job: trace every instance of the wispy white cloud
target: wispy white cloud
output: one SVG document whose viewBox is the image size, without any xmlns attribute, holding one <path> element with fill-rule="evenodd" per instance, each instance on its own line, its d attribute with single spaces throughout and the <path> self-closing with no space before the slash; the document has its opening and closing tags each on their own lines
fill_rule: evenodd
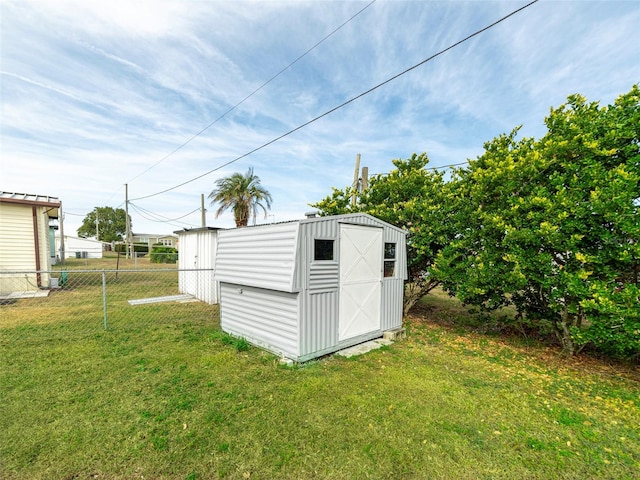
<svg viewBox="0 0 640 480">
<path fill-rule="evenodd" d="M 379 1 L 195 139 L 164 160 L 167 155 L 251 93 L 365 5 L 361 2 L 136 1 L 88 2 L 77 0 L 3 1 L 2 8 L 1 139 L 2 189 L 60 196 L 69 212 L 83 213 L 107 202 L 115 206 L 124 201 L 123 183 L 129 182 L 131 198 L 149 195 L 199 176 L 256 148 L 439 51 L 523 4 L 511 1 L 465 2 Z M 136 201 L 141 207 L 173 219 L 198 207 L 200 194 L 209 192 L 218 177 L 253 166 L 275 198 L 271 221 L 302 216 L 312 202 L 351 182 L 356 152 L 373 174 L 389 171 L 392 159 L 426 151 L 435 166 L 456 163 L 480 154 L 483 142 L 522 123 L 524 135 L 541 135 L 547 111 L 575 92 L 607 103 L 640 80 L 640 6 L 635 2 L 616 1 L 568 2 L 543 1 L 360 99 L 252 155 L 168 193 Z M 173 226 L 152 223 L 134 213 L 135 229 L 169 231 Z M 210 207 L 208 221 L 225 226 L 233 224 L 230 215 L 215 221 Z"/>
</svg>

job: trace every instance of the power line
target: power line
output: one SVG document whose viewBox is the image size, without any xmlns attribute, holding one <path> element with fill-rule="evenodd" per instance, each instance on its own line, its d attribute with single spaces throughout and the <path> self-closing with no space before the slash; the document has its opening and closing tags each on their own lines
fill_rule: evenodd
<svg viewBox="0 0 640 480">
<path fill-rule="evenodd" d="M 186 222 L 174 223 L 169 221 L 157 220 L 148 217 L 136 207 L 132 206 L 132 209 L 136 211 L 136 213 L 146 220 L 154 222 L 159 222 L 179 228 L 185 228 L 185 225 L 191 226 L 195 227 L 197 225 Z"/>
<path fill-rule="evenodd" d="M 423 170 L 431 170 L 436 171 L 441 169 L 445 169 L 452 168 L 463 165 L 469 164 L 470 160 L 466 160 L 466 161 L 458 163 L 433 167 L 423 168 Z M 385 176 L 390 174 L 390 172 L 385 172 L 387 173 L 374 173 L 370 174 L 371 177 L 378 176 Z"/>
<path fill-rule="evenodd" d="M 432 170 L 436 171 L 440 169 L 451 168 L 458 166 L 465 165 L 469 163 L 469 160 L 466 160 L 466 161 L 458 163 L 440 166 L 434 167 L 425 168 L 425 170 Z"/>
<path fill-rule="evenodd" d="M 129 202 L 129 206 L 133 208 L 144 218 L 150 221 L 164 223 L 175 222 L 180 220 L 196 212 L 200 211 L 200 208 L 197 208 L 190 212 L 186 214 L 176 218 L 171 219 L 162 215 L 152 212 L 142 207 Z M 187 222 L 179 222 L 183 223 L 192 225 Z M 150 218 L 150 216 L 157 218 Z"/>
<path fill-rule="evenodd" d="M 316 48 L 332 36 L 378 0 L 373 0 L 340 25 L 302 54 L 252 92 L 230 108 L 221 115 L 168 154 L 126 183 L 130 183 L 164 161 L 184 147 L 230 113 L 273 81 Z"/>
<path fill-rule="evenodd" d="M 176 189 L 206 176 L 246 157 L 288 136 L 346 106 L 413 70 L 488 30 L 523 10 L 538 2 L 540 0 L 534 0 L 529 3 L 513 11 L 481 29 L 471 34 L 451 45 L 397 74 L 359 94 L 318 116 L 244 154 L 237 157 L 217 167 L 191 179 L 167 189 L 148 195 L 132 199 L 137 200 L 144 199 L 159 195 Z"/>
</svg>

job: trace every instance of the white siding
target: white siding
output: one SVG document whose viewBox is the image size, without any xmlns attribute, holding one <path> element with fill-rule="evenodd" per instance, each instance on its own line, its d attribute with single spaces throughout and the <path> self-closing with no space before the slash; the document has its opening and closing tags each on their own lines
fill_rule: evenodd
<svg viewBox="0 0 640 480">
<path fill-rule="evenodd" d="M 299 315 L 298 294 L 281 292 L 239 285 L 222 283 L 220 287 L 221 301 L 220 317 L 222 329 L 231 334 L 245 338 L 249 341 L 279 355 L 293 359 L 297 359 L 299 355 L 298 338 L 298 319 Z"/>
<path fill-rule="evenodd" d="M 27 204 L 13 204 L 0 202 L 0 270 L 7 271 L 35 271 L 37 267 L 32 206 Z M 20 274 L 18 279 L 3 275 L 0 279 L 0 292 L 5 293 L 12 291 L 26 291 L 35 290 L 39 286 L 48 288 L 49 276 L 46 272 L 39 276 L 35 274 L 30 275 Z M 49 252 L 49 218 L 45 213 L 46 207 L 36 207 L 39 249 L 38 254 L 41 271 L 48 271 L 51 267 Z M 38 286 L 38 276 L 41 281 Z"/>
<path fill-rule="evenodd" d="M 338 343 L 338 290 L 337 288 L 332 292 L 309 295 L 305 295 L 302 304 L 302 316 L 300 326 L 300 357 L 313 358 L 317 352 L 327 352 L 331 350 L 335 350 Z"/>
<path fill-rule="evenodd" d="M 217 230 L 206 230 L 179 232 L 179 262 L 179 292 L 190 294 L 201 300 L 210 304 L 218 303 L 218 284 L 214 280 L 214 269 L 217 241 Z"/>
<path fill-rule="evenodd" d="M 51 265 L 49 223 L 49 216 L 45 213 L 48 209 L 45 207 L 36 207 L 37 226 L 39 247 L 40 265 L 40 271 L 47 271 L 51 270 Z M 49 274 L 46 273 L 41 275 L 40 287 L 49 287 Z"/>
<path fill-rule="evenodd" d="M 215 269 L 215 279 L 220 282 L 251 286 L 287 292 L 294 292 L 293 280 L 295 273 L 299 222 L 287 223 L 241 228 L 219 232 Z"/>
<path fill-rule="evenodd" d="M 314 238 L 334 239 L 336 243 L 336 261 L 340 258 L 341 248 L 338 231 L 340 224 L 350 224 L 383 227 L 383 242 L 396 242 L 396 278 L 383 278 L 382 283 L 381 318 L 380 331 L 402 327 L 403 280 L 407 277 L 405 236 L 403 231 L 366 214 L 350 214 L 339 216 L 314 218 L 301 221 L 301 231 L 300 254 L 298 260 L 296 283 L 306 289 L 302 302 L 300 325 L 300 359 L 306 360 L 341 349 L 376 336 L 372 334 L 343 341 L 338 340 L 339 304 L 339 271 L 335 262 L 313 262 L 313 248 Z"/>
<path fill-rule="evenodd" d="M 339 264 L 336 262 L 312 262 L 309 268 L 309 275 L 308 290 L 310 294 L 327 293 L 337 291 L 339 284 Z"/>
<path fill-rule="evenodd" d="M 30 205 L 10 204 L 0 202 L 0 270 L 36 270 L 36 264 L 33 228 L 32 209 Z"/>
<path fill-rule="evenodd" d="M 102 258 L 103 254 L 103 249 L 102 242 L 96 241 L 94 240 L 75 237 L 65 235 L 65 258 L 76 258 L 76 252 L 86 252 L 88 258 Z M 60 252 L 60 236 L 56 236 L 56 251 Z"/>
<path fill-rule="evenodd" d="M 403 281 L 406 276 L 406 263 L 405 232 L 366 214 L 350 214 L 331 217 L 323 217 L 279 224 L 219 231 L 215 278 L 220 281 L 221 325 L 225 331 L 242 337 L 277 354 L 299 361 L 305 361 L 380 336 L 381 332 L 402 326 Z M 396 242 L 396 278 L 382 278 L 380 309 L 380 329 L 342 340 L 339 339 L 340 267 L 341 247 L 339 233 L 340 224 L 382 227 L 382 242 Z M 313 261 L 314 239 L 333 239 L 335 244 L 333 261 Z"/>
<path fill-rule="evenodd" d="M 384 278 L 382 288 L 382 307 L 381 330 L 384 331 L 391 330 L 402 327 L 403 306 L 404 284 L 404 279 L 400 278 Z"/>
</svg>

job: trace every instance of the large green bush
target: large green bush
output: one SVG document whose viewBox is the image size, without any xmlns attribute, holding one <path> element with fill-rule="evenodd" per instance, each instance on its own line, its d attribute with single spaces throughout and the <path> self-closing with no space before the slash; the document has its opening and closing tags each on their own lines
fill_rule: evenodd
<svg viewBox="0 0 640 480">
<path fill-rule="evenodd" d="M 545 120 L 548 132 L 540 139 L 517 139 L 518 128 L 486 143 L 484 153 L 464 168 L 456 169 L 448 182 L 441 173 L 428 171 L 426 154 L 392 162 L 396 168 L 387 175 L 374 177 L 355 205 L 351 204 L 352 189 L 334 189 L 332 195 L 314 204 L 324 215 L 364 211 L 407 230 L 410 278 L 405 297 L 405 307 L 439 283 L 465 303 L 489 310 L 514 305 L 520 325 L 540 334 L 554 333 L 567 352 L 574 354 L 587 346 L 608 355 L 640 359 L 640 90 L 637 85 L 606 108 L 576 95 L 569 96 L 567 103 L 552 110 Z"/>
<path fill-rule="evenodd" d="M 145 254 L 149 252 L 149 248 L 147 243 L 133 243 L 134 252 L 141 253 Z M 125 253 L 127 252 L 128 246 L 126 243 L 116 243 L 115 246 L 115 252 Z"/>
<path fill-rule="evenodd" d="M 162 245 L 163 244 L 153 244 L 151 250 L 150 259 L 151 263 L 160 263 L 175 264 L 178 259 L 178 252 L 176 248 Z"/>
<path fill-rule="evenodd" d="M 531 139 L 515 140 L 517 130 L 486 143 L 484 154 L 454 175 L 459 207 L 454 219 L 458 235 L 438 256 L 435 273 L 446 289 L 467 303 L 491 309 L 510 304 L 514 305 L 520 314 L 542 330 L 550 326 L 566 350 L 573 354 L 590 344 L 602 352 L 625 357 L 640 356 L 640 305 L 638 275 L 640 259 L 640 90 L 635 85 L 629 93 L 618 98 L 613 105 L 601 108 L 578 95 L 570 96 L 567 103 L 552 111 L 545 121 L 549 132 L 538 141 Z"/>
</svg>

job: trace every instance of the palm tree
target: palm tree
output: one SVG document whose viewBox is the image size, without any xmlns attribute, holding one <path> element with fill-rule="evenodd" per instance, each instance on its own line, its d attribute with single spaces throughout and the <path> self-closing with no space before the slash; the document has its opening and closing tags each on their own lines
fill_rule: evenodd
<svg viewBox="0 0 640 480">
<path fill-rule="evenodd" d="M 267 210 L 271 208 L 272 197 L 268 191 L 260 185 L 260 178 L 253 173 L 253 169 L 251 166 L 245 174 L 234 173 L 226 177 L 221 178 L 216 181 L 216 188 L 207 196 L 211 200 L 211 204 L 217 203 L 220 205 L 216 213 L 216 218 L 230 207 L 233 211 L 236 227 L 240 227 L 247 226 L 249 217 L 253 216 L 253 223 L 255 224 L 258 207 L 263 210 L 266 218 L 267 216 Z"/>
</svg>

